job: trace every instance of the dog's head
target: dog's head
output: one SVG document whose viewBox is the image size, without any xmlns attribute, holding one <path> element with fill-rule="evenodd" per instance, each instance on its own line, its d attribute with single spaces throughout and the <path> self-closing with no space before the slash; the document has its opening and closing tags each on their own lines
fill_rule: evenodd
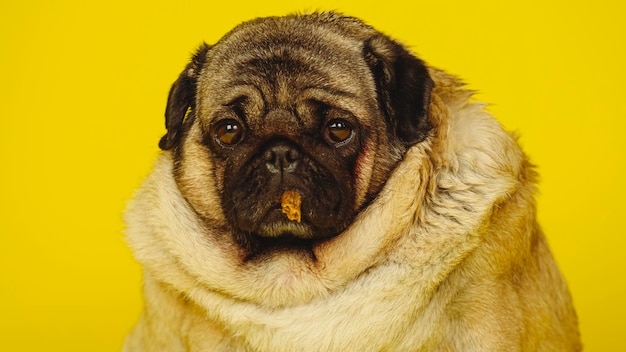
<svg viewBox="0 0 626 352">
<path fill-rule="evenodd" d="M 174 175 L 181 192 L 196 213 L 206 222 L 223 223 L 247 257 L 289 247 L 305 248 L 340 234 L 351 224 L 359 212 L 375 198 L 391 172 L 410 146 L 423 140 L 430 130 L 428 111 L 430 92 L 433 84 L 423 63 L 399 44 L 355 19 L 330 13 L 258 19 L 238 26 L 213 46 L 202 45 L 171 88 L 166 111 L 167 134 L 161 139 L 160 148 L 173 151 L 175 163 Z M 281 208 L 281 195 L 286 191 L 296 191 L 301 197 L 301 219 L 294 221 L 284 215 Z"/>
</svg>

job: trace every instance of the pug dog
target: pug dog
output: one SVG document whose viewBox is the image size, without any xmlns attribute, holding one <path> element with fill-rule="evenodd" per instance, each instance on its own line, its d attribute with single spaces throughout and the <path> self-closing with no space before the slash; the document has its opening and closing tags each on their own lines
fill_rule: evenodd
<svg viewBox="0 0 626 352">
<path fill-rule="evenodd" d="M 514 137 L 506 132 L 457 78 L 426 65 L 402 45 L 357 19 L 332 12 L 256 19 L 238 26 L 213 45 L 202 45 L 170 89 L 165 116 L 167 132 L 159 144 L 162 151 L 149 177 L 135 195 L 125 214 L 128 242 L 144 271 L 145 312 L 126 340 L 124 351 L 581 351 L 576 315 L 568 289 L 536 220 L 535 191 L 536 172 Z"/>
</svg>

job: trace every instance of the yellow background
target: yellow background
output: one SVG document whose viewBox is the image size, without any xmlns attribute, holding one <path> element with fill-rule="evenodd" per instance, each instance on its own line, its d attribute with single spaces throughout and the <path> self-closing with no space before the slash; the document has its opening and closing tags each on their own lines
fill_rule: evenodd
<svg viewBox="0 0 626 352">
<path fill-rule="evenodd" d="M 521 2 L 491 1 L 343 1 L 213 1 L 61 1 L 10 0 L 0 3 L 0 351 L 116 351 L 141 312 L 140 270 L 123 241 L 121 214 L 126 201 L 148 172 L 158 151 L 157 143 L 164 130 L 163 112 L 168 88 L 189 59 L 191 52 L 204 40 L 212 43 L 237 23 L 254 17 L 317 9 L 336 9 L 361 18 L 407 44 L 427 62 L 459 75 L 480 92 L 477 98 L 494 104 L 490 109 L 508 129 L 519 131 L 522 143 L 542 175 L 539 200 L 540 220 L 575 298 L 584 342 L 589 352 L 626 350 L 625 260 L 626 234 L 624 229 L 626 118 L 625 7 L 621 1 L 530 0 Z"/>
</svg>

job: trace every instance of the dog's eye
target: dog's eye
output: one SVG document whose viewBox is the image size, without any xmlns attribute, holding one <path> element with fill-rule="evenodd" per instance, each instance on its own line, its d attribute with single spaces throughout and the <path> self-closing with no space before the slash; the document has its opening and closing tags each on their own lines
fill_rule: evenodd
<svg viewBox="0 0 626 352">
<path fill-rule="evenodd" d="M 347 121 L 339 119 L 335 119 L 330 121 L 327 125 L 325 133 L 327 139 L 331 142 L 335 144 L 342 145 L 348 142 L 354 134 L 354 130 L 352 126 Z"/>
<path fill-rule="evenodd" d="M 231 146 L 236 144 L 241 141 L 243 134 L 243 129 L 239 123 L 234 120 L 230 119 L 222 121 L 216 126 L 214 134 L 215 139 L 221 144 L 225 146 Z"/>
</svg>

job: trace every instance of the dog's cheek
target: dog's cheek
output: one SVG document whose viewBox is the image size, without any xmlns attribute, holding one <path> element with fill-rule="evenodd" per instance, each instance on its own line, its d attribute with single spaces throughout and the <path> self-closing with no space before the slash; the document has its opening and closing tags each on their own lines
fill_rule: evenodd
<svg viewBox="0 0 626 352">
<path fill-rule="evenodd" d="M 365 201 L 373 171 L 373 167 L 375 162 L 376 149 L 374 140 L 368 139 L 361 150 L 356 160 L 354 169 L 355 191 L 356 189 L 355 206 L 356 209 L 360 208 Z"/>
<path fill-rule="evenodd" d="M 182 194 L 196 212 L 201 215 L 203 219 L 212 225 L 221 226 L 225 226 L 225 219 L 221 205 L 221 188 L 223 177 L 216 176 L 224 173 L 220 171 L 221 164 L 212 155 L 204 145 L 196 142 L 197 136 L 193 128 L 186 137 L 184 142 L 176 149 L 175 156 L 175 160 L 174 177 Z"/>
<path fill-rule="evenodd" d="M 224 194 L 225 164 L 222 160 L 214 159 L 213 168 L 214 179 L 216 190 L 217 188 L 218 194 Z"/>
</svg>

